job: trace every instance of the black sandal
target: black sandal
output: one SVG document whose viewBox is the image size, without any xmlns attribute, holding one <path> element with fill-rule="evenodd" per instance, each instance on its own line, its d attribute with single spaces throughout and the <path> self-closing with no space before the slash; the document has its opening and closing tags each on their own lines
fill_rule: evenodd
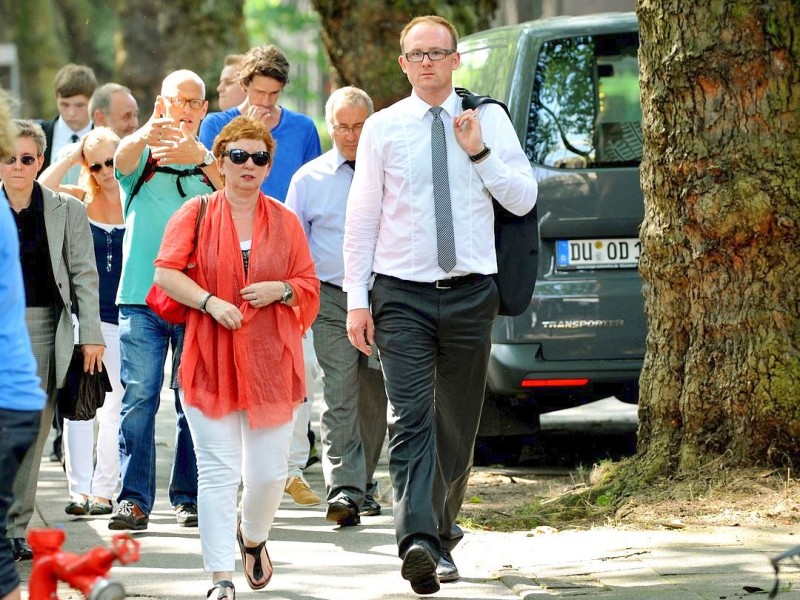
<svg viewBox="0 0 800 600">
<path fill-rule="evenodd" d="M 254 590 L 262 589 L 270 583 L 273 573 L 273 566 L 268 552 L 265 547 L 265 541 L 253 548 L 245 546 L 241 530 L 240 522 L 237 526 L 237 540 L 240 549 L 244 574 L 249 586 Z M 261 558 L 262 551 L 266 552 L 267 560 L 270 571 L 269 577 L 263 583 L 256 583 L 256 581 L 262 578 L 265 573 Z M 247 554 L 253 557 L 254 561 L 252 573 L 248 573 L 246 559 Z"/>
<path fill-rule="evenodd" d="M 213 587 L 209 589 L 207 595 L 207 599 L 211 598 L 212 594 L 216 590 L 220 590 L 215 600 L 229 600 L 228 597 L 227 590 L 229 589 L 233 591 L 233 600 L 235 600 L 235 588 L 233 582 L 226 580 L 222 580 L 215 583 Z"/>
</svg>

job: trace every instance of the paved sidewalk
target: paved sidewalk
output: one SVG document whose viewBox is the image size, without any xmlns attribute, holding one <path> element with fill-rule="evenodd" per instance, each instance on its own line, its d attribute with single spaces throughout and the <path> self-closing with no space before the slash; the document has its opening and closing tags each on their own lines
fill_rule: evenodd
<svg viewBox="0 0 800 600">
<path fill-rule="evenodd" d="M 549 596 L 584 596 L 625 599 L 730 599 L 750 596 L 745 587 L 770 589 L 774 578 L 768 558 L 800 543 L 800 537 L 787 527 L 762 530 L 740 527 L 687 530 L 623 531 L 610 528 L 545 534 L 469 532 L 453 555 L 463 578 L 459 583 L 444 584 L 435 598 L 489 600 L 532 600 Z M 400 563 L 395 550 L 387 470 L 384 462 L 379 469 L 384 515 L 363 518 L 361 527 L 338 529 L 324 519 L 325 506 L 297 507 L 286 494 L 268 546 L 275 565 L 275 577 L 263 592 L 253 592 L 247 587 L 238 557 L 234 580 L 239 598 L 270 598 L 276 600 L 359 600 L 417 598 L 399 574 Z M 111 576 L 125 586 L 129 598 L 204 599 L 210 582 L 203 571 L 197 530 L 178 527 L 166 497 L 174 424 L 172 402 L 164 395 L 158 422 L 158 496 L 148 530 L 133 535 L 141 544 L 141 560 L 131 565 L 113 567 Z M 67 502 L 66 480 L 60 466 L 44 460 L 33 526 L 62 527 L 67 535 L 65 550 L 80 553 L 99 545 L 107 545 L 113 533 L 107 529 L 107 517 L 70 517 L 63 512 Z M 800 598 L 800 568 L 787 564 L 782 570 L 782 592 L 777 598 Z M 307 469 L 306 477 L 314 489 L 322 495 L 323 479 L 319 463 Z M 61 587 L 59 599 L 80 599 L 81 594 Z M 17 563 L 26 584 L 32 563 Z"/>
</svg>

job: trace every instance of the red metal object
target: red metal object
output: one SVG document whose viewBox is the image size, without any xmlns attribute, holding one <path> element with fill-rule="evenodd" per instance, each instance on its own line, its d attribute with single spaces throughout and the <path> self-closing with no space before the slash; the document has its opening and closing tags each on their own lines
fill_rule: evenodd
<svg viewBox="0 0 800 600">
<path fill-rule="evenodd" d="M 115 559 L 124 564 L 139 560 L 139 543 L 126 534 L 118 534 L 113 537 L 111 547 L 96 547 L 81 555 L 63 551 L 61 547 L 66 537 L 63 530 L 55 529 L 31 529 L 27 538 L 34 555 L 33 566 L 29 583 L 29 600 L 58 600 L 57 590 L 58 582 L 63 581 L 74 589 L 81 591 L 88 600 L 121 600 L 126 597 L 122 585 L 106 577 Z"/>
</svg>

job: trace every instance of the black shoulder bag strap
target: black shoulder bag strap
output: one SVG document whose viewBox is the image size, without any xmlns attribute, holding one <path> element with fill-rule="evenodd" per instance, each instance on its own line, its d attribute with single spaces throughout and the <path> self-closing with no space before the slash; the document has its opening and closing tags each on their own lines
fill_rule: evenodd
<svg viewBox="0 0 800 600">
<path fill-rule="evenodd" d="M 146 162 L 143 170 L 126 199 L 125 209 L 123 214 L 127 215 L 130 206 L 133 199 L 141 189 L 143 185 L 153 177 L 156 172 L 160 172 L 169 174 L 176 175 L 177 179 L 176 183 L 179 194 L 185 198 L 187 195 L 184 190 L 181 181 L 182 178 L 200 175 L 209 187 L 214 189 L 214 186 L 208 177 L 203 171 L 201 167 L 197 166 L 190 170 L 185 170 L 177 169 L 167 166 L 160 166 L 151 153 Z"/>
<path fill-rule="evenodd" d="M 500 297 L 499 315 L 514 316 L 522 314 L 530 305 L 535 285 L 538 269 L 539 240 L 537 211 L 536 206 L 524 216 L 515 215 L 507 210 L 493 198 L 495 246 L 498 272 L 495 278 Z M 510 111 L 503 102 L 488 96 L 482 96 L 474 94 L 465 88 L 456 87 L 455 91 L 461 97 L 463 109 L 476 109 L 481 105 L 490 103 L 500 105 L 511 121 Z"/>
</svg>

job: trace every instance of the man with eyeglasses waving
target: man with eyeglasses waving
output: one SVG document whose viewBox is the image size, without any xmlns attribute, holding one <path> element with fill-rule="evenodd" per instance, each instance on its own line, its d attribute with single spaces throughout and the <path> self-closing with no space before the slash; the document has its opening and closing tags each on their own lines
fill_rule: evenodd
<svg viewBox="0 0 800 600">
<path fill-rule="evenodd" d="M 191 436 L 178 395 L 176 378 L 183 337 L 183 326 L 170 324 L 159 317 L 144 302 L 153 281 L 155 270 L 154 264 L 168 220 L 185 201 L 221 187 L 222 183 L 213 155 L 195 138 L 208 106 L 203 80 L 192 71 L 178 70 L 164 78 L 151 118 L 139 129 L 122 140 L 115 154 L 116 175 L 123 191 L 123 206 L 126 228 L 123 244 L 123 263 L 118 295 L 121 360 L 121 379 L 125 385 L 120 422 L 120 454 L 122 486 L 117 505 L 109 520 L 109 528 L 115 530 L 139 530 L 147 528 L 155 497 L 155 422 L 168 347 L 173 348 L 172 385 L 178 419 L 169 495 L 179 526 L 197 526 L 197 478 L 196 461 Z"/>
<path fill-rule="evenodd" d="M 534 207 L 538 187 L 512 125 L 499 105 L 487 105 L 476 111 L 463 109 L 453 86 L 453 73 L 460 63 L 455 27 L 440 16 L 414 18 L 401 32 L 399 64 L 412 86 L 411 95 L 366 120 L 357 152 L 358 165 L 348 198 L 344 242 L 344 290 L 348 295 L 347 332 L 352 344 L 368 356 L 378 348 L 391 407 L 389 456 L 394 495 L 394 518 L 402 575 L 418 595 L 438 592 L 441 581 L 456 581 L 460 576 L 450 553 L 464 535 L 455 522 L 467 485 L 484 396 L 493 321 L 499 310 L 499 296 L 492 274 L 497 272 L 494 238 L 492 196 L 513 214 L 524 215 Z M 367 296 L 374 275 L 371 297 Z"/>
</svg>

